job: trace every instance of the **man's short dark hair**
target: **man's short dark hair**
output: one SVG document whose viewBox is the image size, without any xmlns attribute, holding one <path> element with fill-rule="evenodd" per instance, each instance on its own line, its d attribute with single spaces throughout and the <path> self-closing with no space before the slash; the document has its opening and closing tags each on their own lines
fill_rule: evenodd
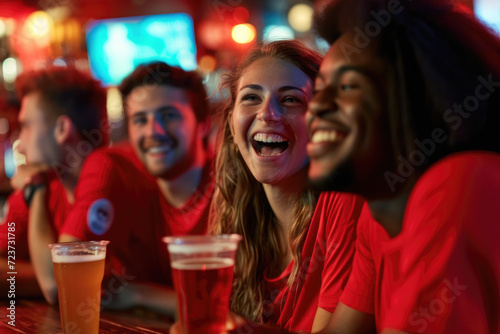
<svg viewBox="0 0 500 334">
<path fill-rule="evenodd" d="M 199 122 L 205 121 L 209 116 L 210 111 L 205 88 L 202 79 L 198 73 L 194 71 L 185 71 L 179 68 L 170 66 L 163 62 L 156 62 L 148 64 L 140 65 L 129 75 L 123 80 L 119 87 L 124 102 L 134 89 L 141 86 L 170 86 L 180 88 L 184 90 L 188 93 L 189 100 L 198 121 Z"/>
<path fill-rule="evenodd" d="M 67 115 L 71 120 L 84 139 L 97 130 L 101 131 L 102 139 L 96 146 L 104 146 L 107 142 L 106 123 L 106 93 L 98 81 L 94 79 L 89 75 L 71 67 L 51 67 L 46 69 L 30 72 L 26 72 L 20 75 L 16 81 L 16 87 L 20 100 L 27 95 L 34 92 L 39 92 L 47 113 L 46 117 L 53 120 L 62 115 Z"/>
</svg>

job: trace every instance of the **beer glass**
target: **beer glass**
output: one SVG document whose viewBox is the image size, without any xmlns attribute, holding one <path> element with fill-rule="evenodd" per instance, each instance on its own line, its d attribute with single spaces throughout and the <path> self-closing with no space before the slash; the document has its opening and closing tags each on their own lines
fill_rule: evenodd
<svg viewBox="0 0 500 334">
<path fill-rule="evenodd" d="M 58 289 L 59 306 L 63 333 L 68 334 L 73 333 L 98 334 L 99 329 L 101 285 L 104 273 L 106 250 L 106 246 L 110 241 L 89 241 L 87 242 L 73 242 L 49 244 L 51 249 L 54 274 Z"/>
<path fill-rule="evenodd" d="M 184 334 L 218 334 L 225 331 L 226 318 L 229 306 L 229 302 L 232 285 L 235 256 L 238 244 L 241 239 L 240 235 L 233 234 L 229 235 L 209 236 L 210 235 L 199 236 L 166 237 L 162 238 L 167 245 L 170 256 L 172 275 L 177 296 L 178 306 L 178 313 Z"/>
</svg>

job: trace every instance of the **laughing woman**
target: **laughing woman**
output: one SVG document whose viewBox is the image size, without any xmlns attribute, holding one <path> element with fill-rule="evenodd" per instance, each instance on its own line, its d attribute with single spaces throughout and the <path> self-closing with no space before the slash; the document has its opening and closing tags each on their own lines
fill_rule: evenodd
<svg viewBox="0 0 500 334">
<path fill-rule="evenodd" d="M 312 51 L 295 41 L 278 41 L 252 49 L 232 74 L 227 75 L 222 85 L 231 92 L 222 115 L 222 123 L 219 135 L 216 165 L 218 189 L 214 197 L 211 215 L 215 233 L 237 233 L 243 236 L 237 256 L 231 306 L 233 311 L 255 321 L 276 325 L 292 331 L 315 331 L 321 329 L 335 308 L 351 269 L 357 221 L 363 201 L 352 195 L 333 193 L 315 194 L 307 185 L 308 158 L 306 152 L 308 137 L 304 116 L 313 93 L 313 82 L 322 59 L 321 55 Z M 319 134 L 312 141 L 323 141 L 335 146 L 336 136 Z"/>
</svg>

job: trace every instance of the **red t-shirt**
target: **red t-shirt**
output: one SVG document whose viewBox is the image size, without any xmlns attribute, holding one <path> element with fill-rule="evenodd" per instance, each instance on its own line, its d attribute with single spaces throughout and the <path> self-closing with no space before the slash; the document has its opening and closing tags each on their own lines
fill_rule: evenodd
<svg viewBox="0 0 500 334">
<path fill-rule="evenodd" d="M 27 229 L 29 214 L 27 207 L 24 200 L 22 191 L 17 191 L 8 196 L 5 206 L 6 211 L 4 220 L 0 224 L 0 252 L 6 255 L 10 245 L 15 248 L 10 248 L 15 250 L 16 259 L 21 260 L 29 260 L 29 254 L 27 238 Z M 9 240 L 14 240 L 14 242 L 9 244 Z M 8 232 L 10 227 L 12 232 Z"/>
<path fill-rule="evenodd" d="M 161 212 L 157 202 L 158 192 L 155 180 L 144 168 L 142 164 L 138 159 L 129 143 L 97 150 L 87 157 L 83 165 L 75 192 L 75 205 L 59 234 L 70 235 L 82 240 L 110 240 L 107 250 L 107 258 L 112 261 L 112 268 L 117 271 L 118 275 L 128 277 L 136 282 L 145 281 L 166 284 L 171 284 L 171 279 L 167 269 L 168 263 L 159 247 L 166 248 L 161 243 L 161 231 L 163 223 Z"/>
<path fill-rule="evenodd" d="M 275 278 L 265 278 L 263 291 L 265 307 L 263 313 L 263 322 L 270 324 L 275 324 L 290 331 L 311 331 L 315 315 L 318 307 L 333 313 L 350 273 L 355 248 L 356 226 L 364 201 L 359 197 L 353 195 L 330 192 L 320 194 L 307 234 L 302 253 L 303 262 L 299 274 L 298 279 L 293 286 L 289 287 L 286 283 L 293 267 L 294 260 L 290 264 L 280 276 Z"/>
<path fill-rule="evenodd" d="M 208 218 L 211 200 L 214 192 L 215 180 L 213 176 L 213 162 L 209 159 L 206 163 L 203 170 L 201 180 L 199 185 L 190 199 L 184 204 L 182 208 L 176 208 L 170 205 L 161 194 L 159 199 L 165 223 L 163 235 L 170 235 L 174 236 L 206 234 L 208 226 Z"/>
<path fill-rule="evenodd" d="M 201 180 L 199 185 L 191 197 L 181 208 L 177 208 L 170 205 L 162 194 L 159 188 L 157 188 L 156 205 L 155 211 L 159 214 L 157 221 L 162 223 L 158 227 L 155 238 L 159 241 L 158 251 L 162 260 L 162 274 L 169 279 L 169 284 L 172 285 L 171 275 L 170 260 L 166 244 L 162 240 L 163 236 L 201 235 L 207 233 L 208 225 L 208 218 L 211 200 L 213 196 L 215 181 L 213 174 L 213 169 L 212 160 L 209 159 L 203 169 Z"/>
<path fill-rule="evenodd" d="M 391 239 L 383 228 L 371 218 L 369 211 L 365 206 L 358 227 L 357 250 L 351 276 L 340 300 L 349 307 L 368 313 L 375 313 L 378 330 L 392 329 L 415 333 L 500 333 L 499 315 L 500 311 L 500 198 L 500 155 L 486 152 L 463 152 L 448 156 L 435 164 L 419 179 L 410 196 L 405 211 L 401 234 Z"/>
<path fill-rule="evenodd" d="M 172 285 L 168 253 L 166 246 L 162 241 L 162 236 L 169 235 L 202 234 L 206 232 L 209 205 L 214 186 L 210 164 L 205 167 L 200 185 L 196 192 L 183 208 L 174 208 L 167 203 L 160 191 L 155 180 L 146 170 L 133 151 L 129 143 L 95 151 L 85 160 L 75 192 L 75 205 L 61 232 L 83 240 L 109 240 L 107 259 L 111 258 L 113 268 L 121 274 L 132 278 L 136 282 L 144 281 Z"/>
<path fill-rule="evenodd" d="M 7 202 L 7 212 L 4 221 L 0 223 L 0 250 L 6 253 L 9 243 L 9 237 L 15 236 L 15 247 L 16 259 L 24 260 L 28 260 L 29 256 L 27 236 L 27 231 L 29 215 L 29 210 L 25 203 L 22 191 L 16 191 L 9 196 Z M 62 226 L 72 206 L 67 199 L 65 190 L 58 178 L 53 175 L 49 181 L 46 193 L 46 205 L 47 217 L 53 230 L 54 238 L 56 238 L 59 230 Z M 15 231 L 9 235 L 8 227 L 15 227 Z"/>
</svg>

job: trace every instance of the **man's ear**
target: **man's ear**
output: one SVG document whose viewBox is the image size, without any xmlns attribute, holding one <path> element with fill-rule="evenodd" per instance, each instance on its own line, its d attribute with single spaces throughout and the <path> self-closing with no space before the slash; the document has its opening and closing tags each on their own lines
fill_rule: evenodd
<svg viewBox="0 0 500 334">
<path fill-rule="evenodd" d="M 67 115 L 61 115 L 56 119 L 54 132 L 54 136 L 57 143 L 62 145 L 66 142 L 71 138 L 75 137 L 77 134 L 77 130 L 72 121 Z"/>
</svg>

